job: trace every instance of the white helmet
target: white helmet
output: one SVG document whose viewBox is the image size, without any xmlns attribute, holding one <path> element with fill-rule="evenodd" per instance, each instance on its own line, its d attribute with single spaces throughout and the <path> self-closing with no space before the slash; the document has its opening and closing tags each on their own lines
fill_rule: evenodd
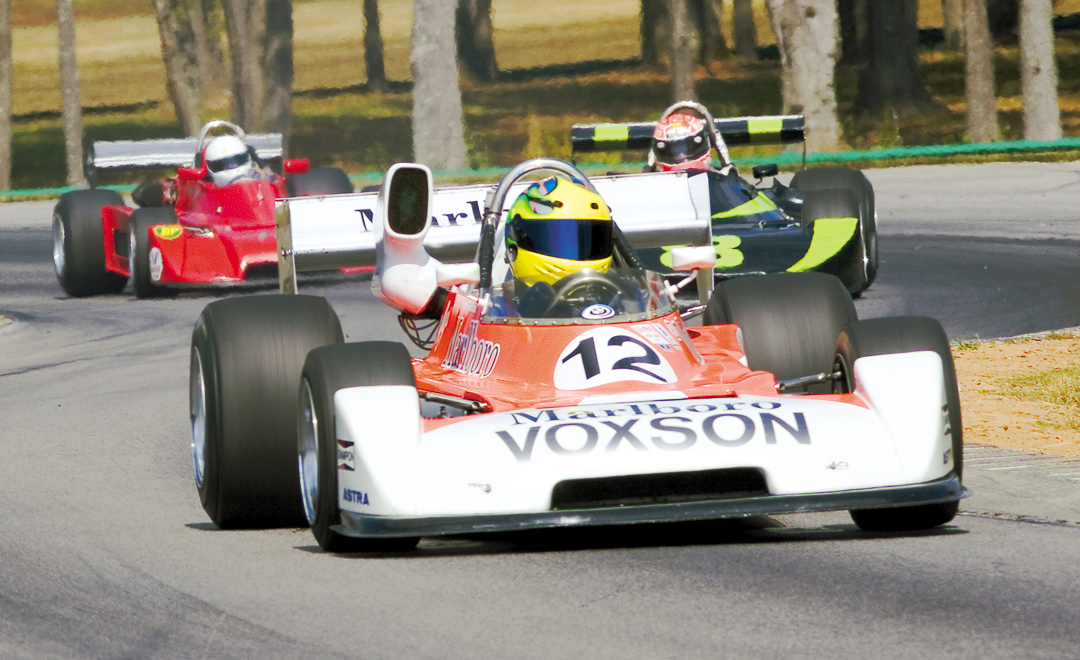
<svg viewBox="0 0 1080 660">
<path fill-rule="evenodd" d="M 233 135 L 226 135 L 213 138 L 206 148 L 204 154 L 204 161 L 210 173 L 214 183 L 218 186 L 225 186 L 241 178 L 252 176 L 255 168 L 247 145 L 239 138 Z"/>
</svg>

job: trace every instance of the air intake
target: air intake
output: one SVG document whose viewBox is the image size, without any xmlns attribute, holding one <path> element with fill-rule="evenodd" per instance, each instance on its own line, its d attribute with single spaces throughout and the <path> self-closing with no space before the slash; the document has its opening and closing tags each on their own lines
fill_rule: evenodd
<svg viewBox="0 0 1080 660">
<path fill-rule="evenodd" d="M 610 477 L 562 481 L 556 485 L 552 494 L 552 510 L 580 509 L 732 499 L 769 495 L 763 472 L 756 468 L 729 468 L 703 471 Z"/>
</svg>

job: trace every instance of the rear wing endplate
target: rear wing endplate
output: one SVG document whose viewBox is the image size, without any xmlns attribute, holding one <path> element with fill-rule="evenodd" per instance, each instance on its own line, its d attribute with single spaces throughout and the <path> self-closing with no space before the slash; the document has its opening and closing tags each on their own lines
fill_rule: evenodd
<svg viewBox="0 0 1080 660">
<path fill-rule="evenodd" d="M 714 123 L 717 131 L 728 146 L 739 146 L 763 144 L 792 144 L 805 142 L 805 117 L 801 115 L 774 116 L 715 119 Z M 650 149 L 656 122 L 577 124 L 571 128 L 571 145 L 573 153 L 588 153 L 609 151 L 645 150 Z"/>
<path fill-rule="evenodd" d="M 375 235 L 372 229 L 378 192 L 293 198 L 277 201 L 277 239 L 279 251 L 279 274 L 282 293 L 293 293 L 296 289 L 296 273 L 376 265 Z M 707 176 L 688 176 L 684 171 L 590 178 L 592 183 L 611 208 L 613 218 L 634 247 L 638 249 L 674 245 L 711 245 L 711 209 Z M 494 184 L 436 188 L 432 205 L 432 221 L 423 243 L 429 254 L 445 263 L 468 262 L 476 258 L 486 197 Z M 516 184 L 505 199 L 513 201 L 530 182 Z"/>
<path fill-rule="evenodd" d="M 84 143 L 83 174 L 90 187 L 96 187 L 100 170 L 129 170 L 155 168 L 191 167 L 195 165 L 195 158 L 198 147 L 198 137 L 132 141 L 92 141 L 88 139 Z M 245 136 L 246 143 L 253 148 L 262 160 L 279 164 L 284 159 L 282 134 L 257 134 Z"/>
</svg>

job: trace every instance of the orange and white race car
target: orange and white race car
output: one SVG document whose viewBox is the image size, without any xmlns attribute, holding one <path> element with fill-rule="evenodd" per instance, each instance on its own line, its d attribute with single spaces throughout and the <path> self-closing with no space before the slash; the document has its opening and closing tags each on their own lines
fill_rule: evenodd
<svg viewBox="0 0 1080 660">
<path fill-rule="evenodd" d="M 525 529 L 703 519 L 847 509 L 859 527 L 870 530 L 926 528 L 950 522 L 964 496 L 959 399 L 948 342 L 938 321 L 920 317 L 859 320 L 845 287 L 832 275 L 817 273 L 766 275 L 726 280 L 708 293 L 715 256 L 708 234 L 709 216 L 665 228 L 651 225 L 631 210 L 619 215 L 610 268 L 578 270 L 548 286 L 540 305 L 511 267 L 522 243 L 519 211 L 506 218 L 514 195 L 544 212 L 542 196 L 562 183 L 518 181 L 540 171 L 596 192 L 582 172 L 561 160 L 539 159 L 518 165 L 488 191 L 478 231 L 456 245 L 448 232 L 435 246 L 428 233 L 439 198 L 463 194 L 461 188 L 433 189 L 428 168 L 410 163 L 391 167 L 375 200 L 368 243 L 319 200 L 290 199 L 278 213 L 283 295 L 250 296 L 212 302 L 194 327 L 191 356 L 191 416 L 196 485 L 204 508 L 219 528 L 309 523 L 320 546 L 327 551 L 408 549 L 427 536 Z M 403 327 L 429 352 L 419 359 L 394 342 L 344 343 L 336 314 L 323 298 L 292 295 L 294 271 L 370 263 L 377 263 L 372 285 L 378 297 L 402 313 Z M 673 267 L 702 283 L 702 305 L 679 312 L 672 283 L 635 265 L 632 245 L 690 245 L 672 250 Z M 459 252 L 470 239 L 477 257 L 466 263 L 441 263 L 428 251 Z M 686 322 L 701 313 L 701 325 Z"/>
</svg>

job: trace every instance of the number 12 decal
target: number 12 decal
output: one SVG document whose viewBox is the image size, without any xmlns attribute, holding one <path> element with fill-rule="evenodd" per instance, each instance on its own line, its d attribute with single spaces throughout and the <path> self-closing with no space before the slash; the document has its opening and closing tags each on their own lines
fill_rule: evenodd
<svg viewBox="0 0 1080 660">
<path fill-rule="evenodd" d="M 561 354 L 555 368 L 554 385 L 559 389 L 573 390 L 589 388 L 614 382 L 632 380 L 656 383 L 670 383 L 676 380 L 673 370 L 663 357 L 643 339 L 625 330 L 601 327 L 579 335 Z"/>
</svg>

